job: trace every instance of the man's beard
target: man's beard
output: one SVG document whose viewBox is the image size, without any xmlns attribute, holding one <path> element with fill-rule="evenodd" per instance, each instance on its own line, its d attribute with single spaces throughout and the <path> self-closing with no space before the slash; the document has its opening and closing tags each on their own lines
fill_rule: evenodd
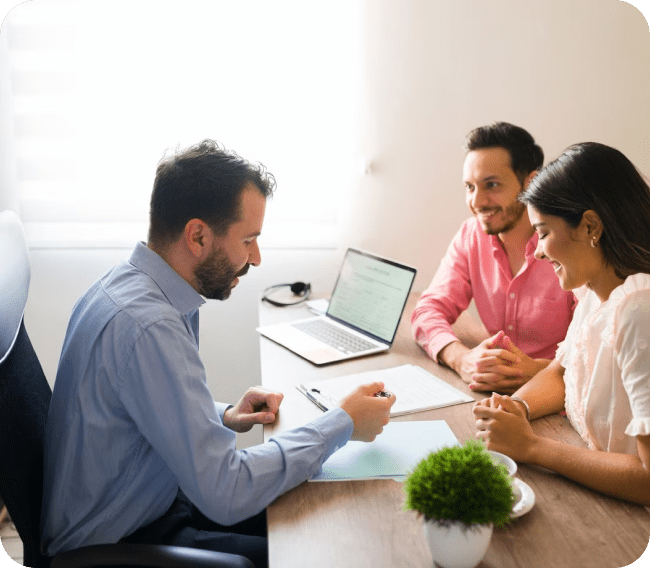
<svg viewBox="0 0 650 568">
<path fill-rule="evenodd" d="M 518 201 L 516 201 L 506 207 L 504 216 L 505 218 L 500 225 L 491 225 L 484 228 L 485 233 L 489 235 L 496 235 L 510 231 L 518 223 L 526 209 L 526 206 Z"/>
<path fill-rule="evenodd" d="M 194 274 L 198 287 L 198 292 L 207 299 L 225 300 L 230 296 L 233 286 L 233 281 L 237 278 L 247 273 L 250 266 L 248 263 L 238 272 L 235 266 L 229 259 L 224 250 L 214 248 L 209 257 L 195 267 Z"/>
</svg>

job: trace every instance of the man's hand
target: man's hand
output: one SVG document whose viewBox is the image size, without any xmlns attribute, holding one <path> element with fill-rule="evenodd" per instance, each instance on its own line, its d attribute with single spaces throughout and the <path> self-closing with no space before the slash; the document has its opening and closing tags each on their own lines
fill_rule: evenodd
<svg viewBox="0 0 650 568">
<path fill-rule="evenodd" d="M 236 432 L 242 433 L 248 431 L 256 424 L 268 424 L 274 422 L 284 395 L 283 394 L 267 390 L 259 386 L 250 388 L 235 406 L 228 408 L 224 414 L 224 424 L 228 427 Z"/>
<path fill-rule="evenodd" d="M 520 380 L 520 372 L 514 365 L 519 357 L 505 349 L 496 347 L 500 333 L 485 340 L 471 350 L 459 341 L 454 341 L 443 348 L 438 355 L 438 359 L 446 364 L 459 374 L 472 391 L 487 391 L 514 392 L 524 381 Z"/>
<path fill-rule="evenodd" d="M 373 396 L 384 389 L 384 385 L 381 381 L 368 384 L 360 386 L 342 400 L 340 405 L 350 416 L 354 423 L 354 429 L 351 439 L 359 441 L 371 442 L 382 432 L 383 428 L 389 421 L 391 408 L 397 399 L 391 392 L 389 397 Z"/>
<path fill-rule="evenodd" d="M 507 394 L 512 394 L 535 374 L 548 365 L 549 361 L 545 360 L 534 360 L 518 349 L 512 341 L 502 331 L 497 334 L 485 340 L 473 349 L 469 349 L 459 342 L 453 342 L 441 350 L 439 358 L 458 373 L 464 381 L 468 383 L 470 390 L 480 392 L 497 392 Z"/>
<path fill-rule="evenodd" d="M 520 350 L 506 334 L 502 331 L 488 340 L 482 357 L 476 361 L 476 369 L 472 376 L 473 382 L 470 386 L 471 390 L 482 391 L 487 390 L 507 394 L 511 394 L 528 381 L 537 373 L 546 367 L 551 361 L 542 359 L 533 359 Z"/>
</svg>

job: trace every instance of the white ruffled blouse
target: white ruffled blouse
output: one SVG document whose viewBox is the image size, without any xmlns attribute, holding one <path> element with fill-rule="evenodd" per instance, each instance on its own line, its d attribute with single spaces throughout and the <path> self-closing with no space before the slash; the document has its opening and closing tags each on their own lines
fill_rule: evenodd
<svg viewBox="0 0 650 568">
<path fill-rule="evenodd" d="M 556 358 L 565 369 L 565 404 L 567 415 L 573 426 L 592 449 L 637 455 L 636 436 L 650 434 L 650 274 L 634 274 L 614 290 L 606 302 L 602 302 L 593 291 L 584 286 L 574 291 L 579 301 L 565 339 L 558 347 Z"/>
</svg>

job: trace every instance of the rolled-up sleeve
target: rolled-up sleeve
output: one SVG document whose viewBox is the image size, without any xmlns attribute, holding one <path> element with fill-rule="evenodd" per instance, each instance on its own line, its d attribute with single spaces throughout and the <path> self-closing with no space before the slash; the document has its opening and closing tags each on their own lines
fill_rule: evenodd
<svg viewBox="0 0 650 568">
<path fill-rule="evenodd" d="M 412 331 L 415 341 L 421 346 L 434 361 L 438 362 L 437 357 L 441 349 L 457 339 L 452 329 L 452 325 L 469 305 L 472 298 L 472 290 L 467 252 L 467 246 L 466 225 L 464 225 L 452 241 L 429 287 L 422 295 L 416 305 L 411 317 Z"/>
</svg>

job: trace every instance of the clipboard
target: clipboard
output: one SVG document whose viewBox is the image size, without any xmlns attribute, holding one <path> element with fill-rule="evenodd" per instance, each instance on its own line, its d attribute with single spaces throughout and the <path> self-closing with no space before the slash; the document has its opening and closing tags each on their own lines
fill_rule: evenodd
<svg viewBox="0 0 650 568">
<path fill-rule="evenodd" d="M 390 415 L 392 417 L 474 401 L 474 398 L 452 386 L 419 366 L 408 364 L 383 370 L 366 372 L 304 383 L 296 388 L 321 410 L 326 411 L 339 406 L 341 400 L 358 386 L 375 381 L 383 381 L 386 390 L 393 392 L 397 398 Z"/>
</svg>

